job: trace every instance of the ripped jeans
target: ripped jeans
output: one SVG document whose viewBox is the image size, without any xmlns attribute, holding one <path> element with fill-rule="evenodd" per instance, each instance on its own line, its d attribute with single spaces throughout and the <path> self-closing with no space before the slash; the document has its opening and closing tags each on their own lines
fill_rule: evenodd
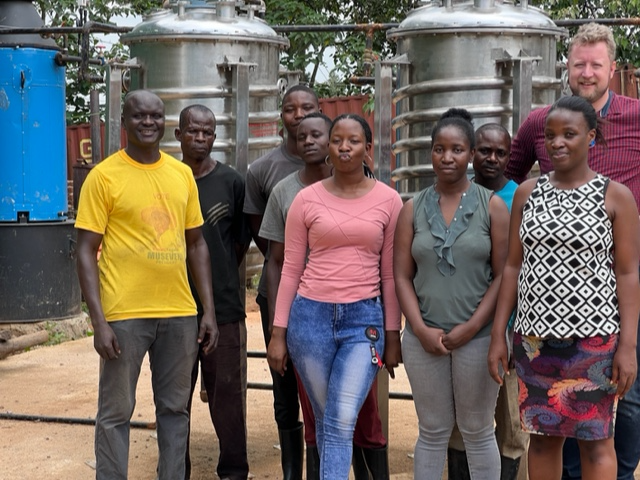
<svg viewBox="0 0 640 480">
<path fill-rule="evenodd" d="M 353 434 L 358 415 L 378 371 L 378 366 L 371 361 L 376 352 L 382 358 L 384 347 L 384 330 L 382 306 L 378 298 L 343 304 L 317 302 L 297 295 L 292 305 L 287 332 L 287 343 L 289 354 L 300 377 L 311 402 L 316 419 L 316 437 L 320 458 L 320 478 L 334 480 L 348 479 L 352 455 Z"/>
</svg>

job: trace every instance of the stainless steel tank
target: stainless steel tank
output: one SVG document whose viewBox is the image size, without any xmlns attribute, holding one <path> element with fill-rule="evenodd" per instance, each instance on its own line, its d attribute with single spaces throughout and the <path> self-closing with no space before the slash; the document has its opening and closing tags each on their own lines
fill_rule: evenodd
<svg viewBox="0 0 640 480">
<path fill-rule="evenodd" d="M 512 2 L 497 0 L 446 0 L 427 2 L 423 6 L 412 11 L 398 27 L 388 32 L 387 37 L 397 43 L 397 83 L 392 95 L 397 113 L 391 124 L 398 136 L 392 150 L 396 155 L 396 169 L 391 176 L 399 182 L 398 189 L 407 196 L 434 182 L 430 159 L 431 131 L 436 121 L 443 112 L 452 107 L 466 108 L 473 114 L 475 128 L 485 123 L 498 122 L 513 132 L 531 108 L 553 103 L 561 84 L 556 78 L 556 43 L 567 31 L 557 27 L 541 10 L 528 6 L 528 1 L 520 1 L 516 7 Z"/>
<path fill-rule="evenodd" d="M 131 56 L 140 68 L 131 70 L 131 89 L 145 88 L 152 90 L 163 99 L 166 109 L 166 132 L 160 147 L 165 151 L 181 159 L 180 145 L 174 138 L 174 129 L 178 124 L 179 113 L 186 106 L 197 103 L 207 105 L 214 113 L 217 120 L 217 138 L 213 147 L 216 159 L 237 167 L 236 157 L 244 157 L 250 162 L 280 144 L 281 138 L 278 133 L 280 87 L 278 82 L 280 52 L 290 44 L 287 39 L 279 35 L 261 19 L 255 16 L 256 6 L 240 1 L 207 1 L 172 2 L 171 8 L 148 15 L 129 33 L 121 37 L 122 42 L 129 46 Z M 246 165 L 241 165 L 239 170 L 243 171 Z"/>
</svg>

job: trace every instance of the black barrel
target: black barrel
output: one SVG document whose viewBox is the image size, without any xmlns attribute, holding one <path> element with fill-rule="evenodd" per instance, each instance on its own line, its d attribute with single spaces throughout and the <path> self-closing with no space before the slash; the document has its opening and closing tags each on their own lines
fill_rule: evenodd
<svg viewBox="0 0 640 480">
<path fill-rule="evenodd" d="M 13 323 L 34 322 L 46 320 L 58 320 L 75 316 L 81 314 L 81 293 L 76 272 L 76 234 L 73 221 L 61 222 L 13 223 L 0 223 L 0 323 Z"/>
</svg>

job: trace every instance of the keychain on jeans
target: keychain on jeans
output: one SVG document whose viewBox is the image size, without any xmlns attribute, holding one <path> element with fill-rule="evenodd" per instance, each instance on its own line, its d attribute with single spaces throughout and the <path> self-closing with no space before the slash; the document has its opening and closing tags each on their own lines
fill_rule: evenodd
<svg viewBox="0 0 640 480">
<path fill-rule="evenodd" d="M 383 363 L 377 351 L 375 346 L 375 342 L 379 339 L 380 335 L 378 330 L 375 326 L 370 326 L 365 329 L 365 335 L 371 342 L 370 348 L 371 354 L 371 363 L 378 366 L 379 368 L 383 368 Z"/>
</svg>

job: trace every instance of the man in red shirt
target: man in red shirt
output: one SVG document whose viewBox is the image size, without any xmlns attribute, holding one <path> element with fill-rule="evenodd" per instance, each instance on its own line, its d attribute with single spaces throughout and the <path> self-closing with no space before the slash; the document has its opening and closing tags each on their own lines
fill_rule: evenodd
<svg viewBox="0 0 640 480">
<path fill-rule="evenodd" d="M 582 26 L 570 42 L 567 65 L 569 85 L 573 94 L 578 95 L 588 100 L 603 120 L 603 133 L 606 143 L 595 143 L 589 151 L 589 165 L 595 171 L 628 186 L 640 207 L 640 101 L 617 95 L 608 88 L 616 68 L 615 55 L 616 46 L 610 29 L 605 26 L 592 23 Z M 510 160 L 504 174 L 519 183 L 525 179 L 534 163 L 538 161 L 541 173 L 547 173 L 553 169 L 544 146 L 544 128 L 545 118 L 550 107 L 534 110 L 521 126 L 513 140 Z M 618 464 L 617 480 L 633 480 L 635 470 L 640 459 L 640 383 L 636 381 L 630 391 L 618 403 L 615 431 L 615 446 Z M 565 444 L 563 479 L 581 478 L 577 445 L 567 440 Z"/>
</svg>

